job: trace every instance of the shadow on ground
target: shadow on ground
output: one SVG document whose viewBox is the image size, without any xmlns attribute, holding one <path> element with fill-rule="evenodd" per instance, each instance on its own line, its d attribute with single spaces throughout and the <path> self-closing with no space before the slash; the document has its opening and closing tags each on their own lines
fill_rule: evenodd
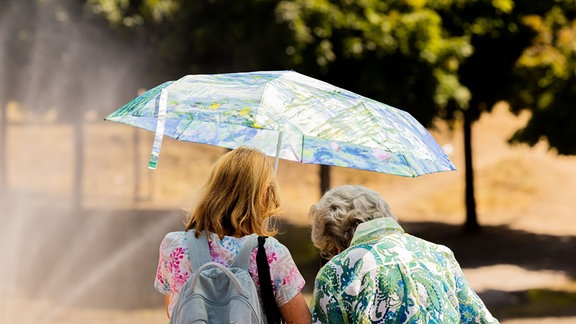
<svg viewBox="0 0 576 324">
<path fill-rule="evenodd" d="M 0 230 L 3 254 L 14 267 L 5 280 L 18 283 L 21 290 L 31 297 L 55 300 L 68 306 L 126 309 L 157 307 L 162 304 L 162 296 L 153 289 L 153 282 L 157 264 L 159 243 L 167 232 L 183 229 L 184 212 L 177 210 L 90 210 L 66 211 L 43 208 L 21 214 L 4 206 L 4 212 L 0 218 Z M 576 263 L 573 258 L 576 247 L 576 237 L 543 235 L 510 229 L 504 226 L 486 227 L 480 233 L 473 235 L 464 235 L 459 226 L 426 222 L 402 223 L 407 232 L 433 242 L 446 245 L 453 250 L 462 267 L 471 268 L 499 264 L 512 264 L 531 270 L 550 270 L 561 271 L 572 277 L 576 278 Z M 503 318 L 576 315 L 576 294 L 541 289 L 537 290 L 510 292 L 488 291 L 480 297 L 500 301 L 489 306 L 496 317 Z M 315 275 L 321 264 L 320 257 L 310 241 L 310 227 L 281 222 L 278 239 L 290 249 L 307 282 L 305 292 L 311 292 Z M 22 250 L 27 254 L 22 257 Z"/>
</svg>

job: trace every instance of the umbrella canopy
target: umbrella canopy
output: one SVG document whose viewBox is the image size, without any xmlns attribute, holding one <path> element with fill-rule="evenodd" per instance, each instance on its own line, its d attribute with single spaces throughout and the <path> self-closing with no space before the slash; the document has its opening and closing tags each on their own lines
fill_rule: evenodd
<svg viewBox="0 0 576 324">
<path fill-rule="evenodd" d="M 134 99 L 117 111 L 108 116 L 106 120 L 124 123 L 156 132 L 150 167 L 155 167 L 163 134 L 179 140 L 208 144 L 232 149 L 243 145 L 261 149 L 266 155 L 293 161 L 353 168 L 410 177 L 436 172 L 455 170 L 454 165 L 426 129 L 408 113 L 385 104 L 293 71 L 262 71 L 241 73 L 188 75 L 178 80 L 161 84 Z"/>
</svg>

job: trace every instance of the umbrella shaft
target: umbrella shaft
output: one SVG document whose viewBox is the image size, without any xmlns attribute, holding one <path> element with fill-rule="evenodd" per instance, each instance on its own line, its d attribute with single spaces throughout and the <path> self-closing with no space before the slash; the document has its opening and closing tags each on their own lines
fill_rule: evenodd
<svg viewBox="0 0 576 324">
<path fill-rule="evenodd" d="M 281 150 L 282 142 L 283 132 L 280 131 L 278 136 L 278 140 L 277 144 L 275 160 L 274 165 L 274 174 L 276 175 L 278 167 L 280 151 Z"/>
</svg>

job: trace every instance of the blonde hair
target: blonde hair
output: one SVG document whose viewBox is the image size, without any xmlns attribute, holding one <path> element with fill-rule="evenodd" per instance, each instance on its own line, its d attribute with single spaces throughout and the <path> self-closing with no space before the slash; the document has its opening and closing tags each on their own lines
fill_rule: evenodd
<svg viewBox="0 0 576 324">
<path fill-rule="evenodd" d="M 266 221 L 269 217 L 278 215 L 282 209 L 279 192 L 271 163 L 261 151 L 245 147 L 240 147 L 223 155 L 215 164 L 200 194 L 197 206 L 188 216 L 186 230 L 194 229 L 197 237 L 204 230 L 218 234 L 221 240 L 225 235 L 234 236 L 243 236 L 255 233 L 259 235 L 268 236 L 275 235 L 277 231 L 266 227 Z"/>
<path fill-rule="evenodd" d="M 325 193 L 319 202 L 311 206 L 309 216 L 312 225 L 311 238 L 313 243 L 319 250 L 322 257 L 326 259 L 330 259 L 344 249 L 348 248 L 358 225 L 376 218 L 389 217 L 395 218 L 388 205 L 377 192 L 361 186 L 344 185 L 335 188 Z"/>
</svg>

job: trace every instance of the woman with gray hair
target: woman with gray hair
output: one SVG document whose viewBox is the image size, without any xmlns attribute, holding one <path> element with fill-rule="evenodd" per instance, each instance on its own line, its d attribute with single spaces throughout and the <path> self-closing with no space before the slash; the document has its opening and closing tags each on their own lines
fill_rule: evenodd
<svg viewBox="0 0 576 324">
<path fill-rule="evenodd" d="M 322 256 L 329 260 L 320 270 L 316 277 L 311 308 L 313 323 L 498 323 L 465 279 L 462 271 L 451 250 L 444 246 L 435 244 L 405 233 L 388 206 L 378 193 L 361 186 L 346 185 L 334 188 L 326 193 L 319 202 L 310 208 L 310 218 L 312 225 L 312 240 Z"/>
</svg>

